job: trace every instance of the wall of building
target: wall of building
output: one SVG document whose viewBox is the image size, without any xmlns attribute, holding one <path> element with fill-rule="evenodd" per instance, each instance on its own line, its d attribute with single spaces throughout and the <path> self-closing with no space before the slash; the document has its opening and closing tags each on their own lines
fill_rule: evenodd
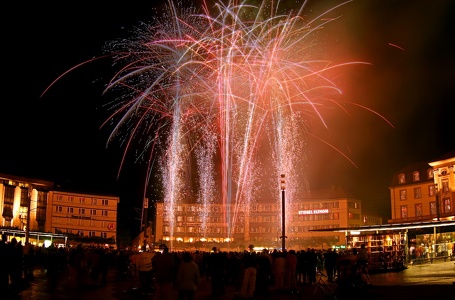
<svg viewBox="0 0 455 300">
<path fill-rule="evenodd" d="M 92 236 L 116 239 L 117 227 L 117 206 L 119 202 L 119 198 L 115 196 L 102 195 L 53 190 L 49 194 L 48 211 L 45 231 L 49 232 L 77 234 L 81 236 L 85 236 L 92 237 Z"/>
<path fill-rule="evenodd" d="M 209 204 L 205 206 L 198 204 L 182 204 L 175 206 L 175 212 L 168 212 L 162 202 L 157 204 L 155 223 L 156 229 L 155 243 L 166 242 L 179 242 L 187 243 L 187 246 L 201 241 L 205 242 L 220 243 L 229 241 L 230 245 L 251 244 L 262 247 L 273 248 L 280 248 L 282 232 L 281 220 L 282 216 L 281 203 L 277 202 L 260 202 L 250 206 L 248 210 L 244 209 L 236 209 L 234 205 L 230 206 L 223 206 L 219 204 Z M 361 201 L 355 198 L 346 196 L 343 192 L 330 190 L 326 191 L 314 191 L 313 196 L 296 200 L 288 204 L 285 217 L 286 221 L 286 245 L 294 249 L 301 249 L 311 246 L 317 248 L 327 247 L 329 245 L 346 245 L 345 233 L 329 231 L 330 229 L 368 225 L 382 225 L 382 219 L 378 217 L 369 217 L 362 214 Z M 229 223 L 225 220 L 234 220 L 238 221 Z M 328 231 L 312 231 L 324 229 Z"/>
<path fill-rule="evenodd" d="M 388 223 L 393 223 L 411 221 L 420 221 L 436 219 L 453 219 L 455 214 L 455 173 L 454 169 L 455 161 L 455 157 L 449 155 L 439 160 L 413 164 L 401 170 L 394 175 L 392 186 L 390 187 L 391 215 L 392 219 Z"/>
</svg>

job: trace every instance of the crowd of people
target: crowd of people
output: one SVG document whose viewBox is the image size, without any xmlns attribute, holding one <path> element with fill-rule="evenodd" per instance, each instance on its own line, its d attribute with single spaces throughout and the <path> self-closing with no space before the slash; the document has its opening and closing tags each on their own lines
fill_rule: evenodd
<svg viewBox="0 0 455 300">
<path fill-rule="evenodd" d="M 179 251 L 171 252 L 165 247 L 162 252 L 154 252 L 151 260 L 152 266 L 151 275 L 146 278 L 155 278 L 156 294 L 161 295 L 158 299 L 165 299 L 171 289 L 178 289 L 179 300 L 189 300 L 194 299 L 194 295 L 202 278 L 210 280 L 211 292 L 214 297 L 225 294 L 226 285 L 235 286 L 240 299 L 250 299 L 257 295 L 266 295 L 271 292 L 284 293 L 297 293 L 300 286 L 316 284 L 318 272 L 323 272 L 330 283 L 344 285 L 372 285 L 368 273 L 368 254 L 363 244 L 359 251 L 354 248 L 352 252 L 336 251 L 331 249 L 319 250 L 312 248 L 296 251 L 291 249 L 283 251 L 265 249 L 256 252 L 252 244 L 245 251 L 222 251 L 214 246 L 210 252 L 200 251 Z M 147 252 L 130 253 L 128 260 L 129 266 L 137 276 L 141 277 L 141 257 L 147 256 Z M 149 282 L 143 287 L 145 291 L 152 282 Z"/>
<path fill-rule="evenodd" d="M 46 268 L 50 280 L 63 272 L 69 276 L 76 287 L 90 284 L 105 285 L 109 268 L 117 268 L 120 280 L 136 277 L 139 279 L 141 291 L 145 294 L 153 295 L 154 299 L 170 299 L 176 289 L 179 300 L 193 300 L 202 280 L 209 280 L 213 297 L 225 294 L 226 285 L 234 286 L 240 299 L 250 299 L 257 295 L 266 295 L 271 292 L 282 293 L 294 293 L 302 286 L 316 284 L 318 272 L 324 272 L 329 282 L 341 284 L 361 283 L 365 285 L 371 284 L 367 269 L 368 254 L 364 247 L 348 252 L 332 250 L 319 250 L 311 248 L 304 250 L 269 250 L 255 251 L 253 244 L 243 251 L 222 251 L 214 246 L 211 251 L 171 251 L 166 246 L 158 251 L 144 249 L 140 251 L 128 250 L 117 250 L 79 245 L 75 247 L 35 247 L 27 243 L 23 245 L 14 238 L 9 241 L 3 235 L 0 244 L 0 255 L 3 259 L 6 267 L 0 269 L 0 292 L 19 290 L 22 282 L 33 277 L 33 269 L 36 263 Z"/>
</svg>

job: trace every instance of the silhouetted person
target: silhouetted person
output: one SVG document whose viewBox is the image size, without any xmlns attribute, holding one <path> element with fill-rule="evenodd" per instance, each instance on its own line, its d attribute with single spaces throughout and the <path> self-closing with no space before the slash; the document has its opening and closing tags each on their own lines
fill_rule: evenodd
<svg viewBox="0 0 455 300">
<path fill-rule="evenodd" d="M 216 296 L 225 294 L 224 280 L 225 264 L 225 259 L 224 255 L 220 252 L 218 248 L 213 247 L 211 252 L 208 258 L 208 275 L 210 276 L 212 291 L 212 296 Z"/>
<path fill-rule="evenodd" d="M 169 249 L 165 246 L 162 253 L 156 253 L 152 261 L 156 281 L 157 289 L 155 295 L 155 300 L 162 300 L 171 299 L 172 295 L 172 290 L 175 278 L 175 264 L 174 257 L 169 253 Z"/>
<path fill-rule="evenodd" d="M 8 250 L 7 235 L 2 233 L 2 237 L 0 241 L 0 295 L 5 295 L 8 293 L 9 285 L 9 274 L 8 269 L 9 265 Z M 0 297 L 3 298 L 4 296 Z"/>
<path fill-rule="evenodd" d="M 200 282 L 200 271 L 198 266 L 193 260 L 193 256 L 188 252 L 184 252 L 182 255 L 182 260 L 179 266 L 177 273 L 176 282 L 176 286 L 178 290 L 178 300 L 193 300 L 195 293 Z"/>
<path fill-rule="evenodd" d="M 333 282 L 334 280 L 335 269 L 337 260 L 337 253 L 331 249 L 330 247 L 324 255 L 324 264 L 329 282 Z"/>
<path fill-rule="evenodd" d="M 245 251 L 243 255 L 241 260 L 241 264 L 243 268 L 243 279 L 241 288 L 240 293 L 240 297 L 245 299 L 249 299 L 253 298 L 256 286 L 256 281 L 258 264 L 256 252 L 255 254 L 254 250 L 254 246 L 250 245 L 248 248 L 249 251 Z"/>
<path fill-rule="evenodd" d="M 155 252 L 148 251 L 145 247 L 141 247 L 143 251 L 139 253 L 137 261 L 138 265 L 139 278 L 142 291 L 145 294 L 151 294 L 152 292 L 153 266 L 152 262 L 155 254 Z"/>
<path fill-rule="evenodd" d="M 263 249 L 257 260 L 258 269 L 257 270 L 256 289 L 257 293 L 263 295 L 267 295 L 269 291 L 269 287 L 272 281 L 273 273 L 272 264 L 272 260 L 270 255 L 267 249 Z"/>
</svg>

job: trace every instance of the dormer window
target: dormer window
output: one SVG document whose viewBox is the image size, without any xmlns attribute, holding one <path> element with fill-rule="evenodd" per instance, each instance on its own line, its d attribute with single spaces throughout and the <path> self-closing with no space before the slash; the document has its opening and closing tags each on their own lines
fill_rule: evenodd
<svg viewBox="0 0 455 300">
<path fill-rule="evenodd" d="M 399 183 L 402 184 L 406 183 L 405 176 L 406 175 L 402 173 L 400 174 L 399 175 Z"/>
<path fill-rule="evenodd" d="M 418 171 L 414 171 L 413 174 L 413 181 L 415 182 L 420 181 L 420 173 Z"/>
<path fill-rule="evenodd" d="M 427 170 L 427 179 L 433 179 L 434 177 L 434 173 L 433 168 L 432 170 L 431 168 Z"/>
</svg>

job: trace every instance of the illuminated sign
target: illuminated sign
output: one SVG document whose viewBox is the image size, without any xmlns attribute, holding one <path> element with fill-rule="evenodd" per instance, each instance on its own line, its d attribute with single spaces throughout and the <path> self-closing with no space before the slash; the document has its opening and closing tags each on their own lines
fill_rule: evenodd
<svg viewBox="0 0 455 300">
<path fill-rule="evenodd" d="M 320 214 L 324 214 L 329 213 L 329 209 L 316 209 L 312 210 L 306 210 L 298 211 L 298 214 L 301 215 L 305 215 Z"/>
<path fill-rule="evenodd" d="M 115 223 L 109 223 L 108 225 L 108 229 L 111 230 L 115 230 L 115 226 L 116 228 Z"/>
</svg>

